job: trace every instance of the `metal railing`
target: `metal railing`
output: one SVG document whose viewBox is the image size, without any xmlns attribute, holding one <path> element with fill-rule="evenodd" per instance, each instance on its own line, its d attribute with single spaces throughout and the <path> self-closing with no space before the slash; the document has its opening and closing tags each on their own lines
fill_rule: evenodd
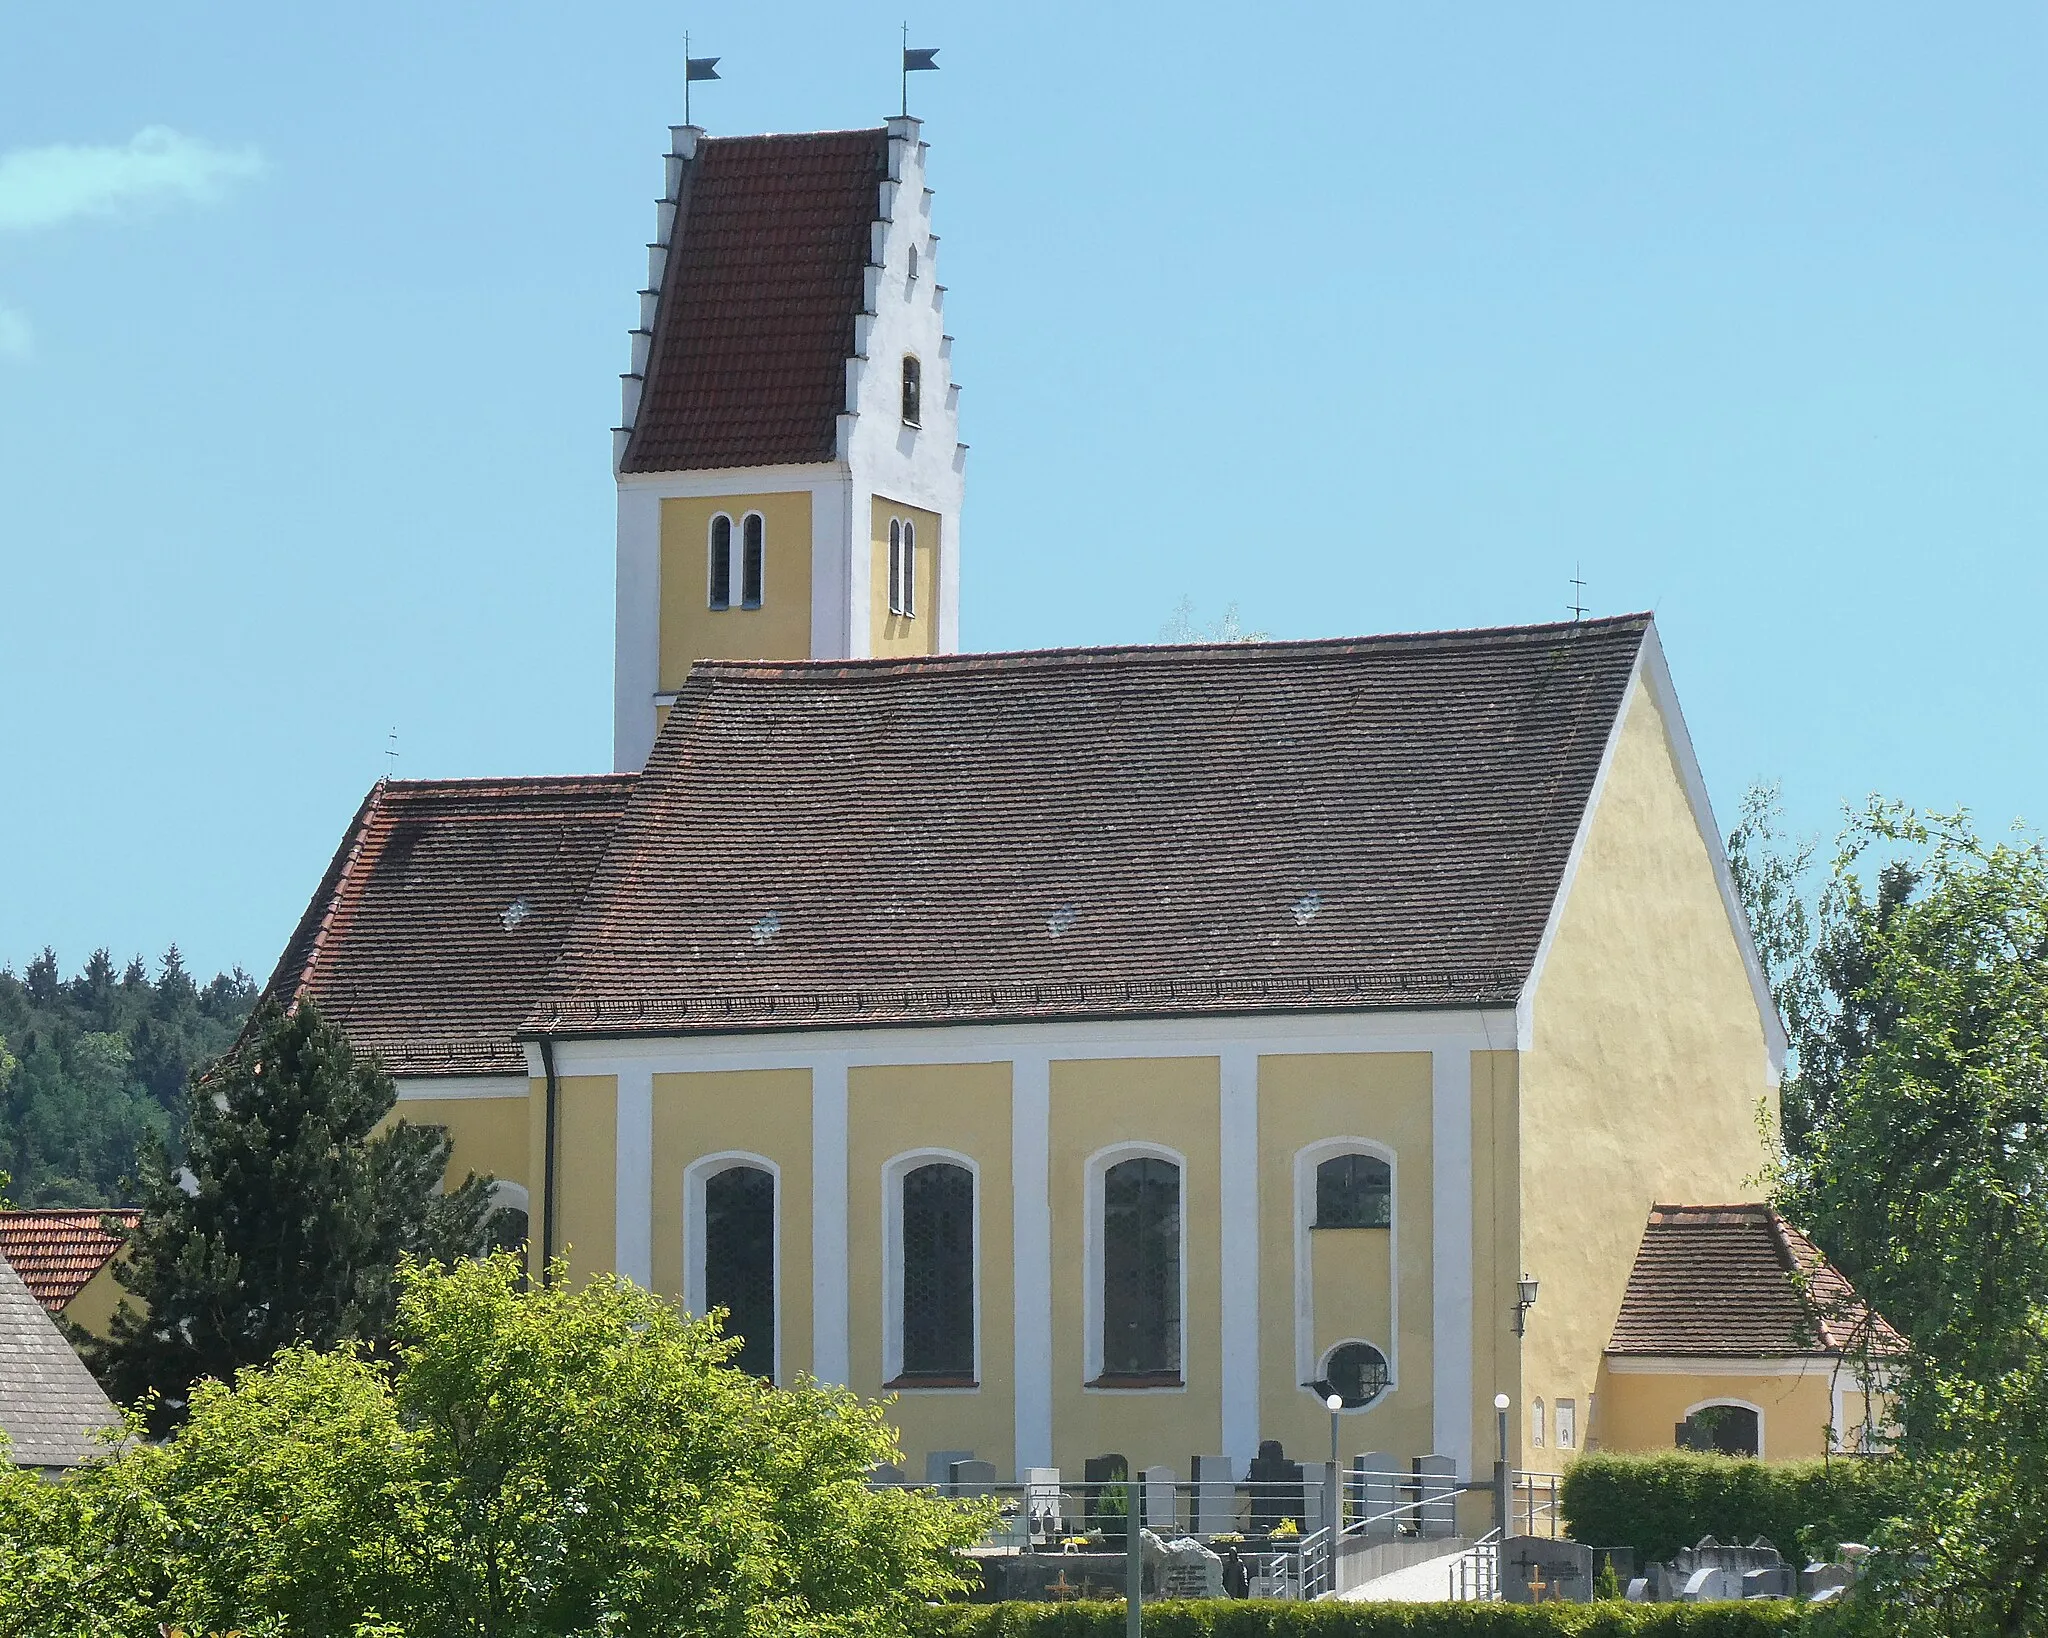
<svg viewBox="0 0 2048 1638">
<path fill-rule="evenodd" d="M 1450 1580 L 1451 1597 L 1457 1601 L 1497 1601 L 1499 1597 L 1499 1563 L 1502 1538 L 1500 1530 L 1496 1529 L 1484 1536 L 1454 1562 Z"/>
<path fill-rule="evenodd" d="M 1509 1517 L 1511 1528 L 1522 1535 L 1558 1538 L 1563 1532 L 1560 1498 L 1561 1474 L 1517 1470 L 1513 1476 L 1513 1491 Z"/>
</svg>

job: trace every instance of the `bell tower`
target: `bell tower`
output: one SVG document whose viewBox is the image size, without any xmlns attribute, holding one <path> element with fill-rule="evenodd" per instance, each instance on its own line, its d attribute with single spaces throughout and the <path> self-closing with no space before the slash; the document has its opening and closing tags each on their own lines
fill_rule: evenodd
<svg viewBox="0 0 2048 1638">
<path fill-rule="evenodd" d="M 674 129 L 615 443 L 618 497 L 614 768 L 641 768 L 682 679 L 699 658 L 789 660 L 942 653 L 956 648 L 964 446 L 957 439 L 957 410 L 920 120 L 904 117 L 868 130 L 715 138 L 690 125 Z"/>
</svg>

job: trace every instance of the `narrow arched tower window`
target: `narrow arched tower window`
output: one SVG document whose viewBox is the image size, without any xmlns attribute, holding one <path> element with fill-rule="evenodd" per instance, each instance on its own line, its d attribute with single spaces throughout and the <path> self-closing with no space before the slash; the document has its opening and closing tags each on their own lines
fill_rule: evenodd
<svg viewBox="0 0 2048 1638">
<path fill-rule="evenodd" d="M 775 1368 L 775 1179 L 770 1172 L 757 1166 L 737 1165 L 712 1175 L 705 1183 L 704 1290 L 707 1307 L 727 1309 L 726 1331 L 743 1339 L 742 1349 L 731 1363 L 753 1375 L 773 1379 Z"/>
<path fill-rule="evenodd" d="M 891 518 L 889 527 L 888 606 L 891 614 L 900 614 L 902 610 L 903 525 L 901 519 Z"/>
<path fill-rule="evenodd" d="M 902 371 L 902 420 L 906 425 L 917 426 L 921 424 L 921 363 L 914 355 L 904 355 Z"/>
<path fill-rule="evenodd" d="M 1147 1155 L 1109 1166 L 1103 1177 L 1102 1228 L 1102 1362 L 1104 1376 L 1178 1376 L 1181 1364 L 1180 1215 L 1181 1173 L 1172 1161 Z"/>
<path fill-rule="evenodd" d="M 916 615 L 916 600 L 915 557 L 916 549 L 914 521 L 906 520 L 903 524 L 902 536 L 901 613 L 907 617 Z"/>
<path fill-rule="evenodd" d="M 759 609 L 763 600 L 765 541 L 765 523 L 760 513 L 750 513 L 744 518 L 741 581 L 741 603 L 744 608 Z"/>
<path fill-rule="evenodd" d="M 967 1167 L 935 1161 L 910 1170 L 902 1179 L 902 1375 L 971 1380 L 974 1372 L 974 1179 Z"/>
<path fill-rule="evenodd" d="M 720 610 L 730 607 L 732 582 L 732 519 L 721 512 L 711 520 L 709 540 L 708 602 L 711 609 Z"/>
</svg>

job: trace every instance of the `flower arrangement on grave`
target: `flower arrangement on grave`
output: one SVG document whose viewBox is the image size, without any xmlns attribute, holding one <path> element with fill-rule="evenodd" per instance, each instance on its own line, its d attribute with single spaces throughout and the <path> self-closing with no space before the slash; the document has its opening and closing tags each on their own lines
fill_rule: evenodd
<svg viewBox="0 0 2048 1638">
<path fill-rule="evenodd" d="M 1282 1519 L 1269 1533 L 1269 1539 L 1295 1538 L 1301 1534 L 1299 1522 L 1290 1516 Z"/>
<path fill-rule="evenodd" d="M 1062 1550 L 1069 1552 L 1075 1552 L 1083 1550 L 1094 1544 L 1097 1539 L 1086 1535 L 1062 1537 L 1061 1544 Z"/>
</svg>

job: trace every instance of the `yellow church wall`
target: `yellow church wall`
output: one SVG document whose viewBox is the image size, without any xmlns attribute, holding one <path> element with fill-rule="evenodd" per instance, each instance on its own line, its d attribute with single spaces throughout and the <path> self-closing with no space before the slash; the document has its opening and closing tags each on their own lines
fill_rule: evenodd
<svg viewBox="0 0 2048 1638">
<path fill-rule="evenodd" d="M 877 657 L 923 656 L 937 652 L 937 635 L 940 551 L 945 550 L 939 514 L 877 496 L 872 500 L 870 653 Z M 892 517 L 914 522 L 916 547 L 913 565 L 914 616 L 892 615 L 889 606 L 889 525 Z"/>
<path fill-rule="evenodd" d="M 61 1311 L 64 1320 L 86 1332 L 101 1338 L 107 1338 L 112 1315 L 124 1300 L 137 1314 L 147 1314 L 148 1306 L 141 1298 L 127 1291 L 118 1281 L 116 1269 L 126 1254 L 120 1253 L 97 1271 L 74 1295 Z"/>
<path fill-rule="evenodd" d="M 1833 1362 L 1817 1360 L 1808 1362 L 1788 1361 L 1786 1371 L 1767 1375 L 1614 1371 L 1603 1363 L 1598 1375 L 1595 1436 L 1606 1452 L 1655 1452 L 1676 1449 L 1675 1429 L 1696 1407 L 1715 1402 L 1745 1404 L 1760 1411 L 1760 1456 L 1771 1461 L 1823 1456 L 1828 1450 L 1828 1430 L 1835 1418 Z"/>
<path fill-rule="evenodd" d="M 810 653 L 812 568 L 812 497 L 808 491 L 662 499 L 660 517 L 660 581 L 659 692 L 678 690 L 697 659 L 804 660 Z M 734 520 L 732 607 L 721 611 L 709 608 L 709 531 L 712 518 L 722 511 Z M 762 607 L 750 610 L 738 607 L 742 522 L 748 512 L 760 512 L 764 521 L 764 569 Z"/>
<path fill-rule="evenodd" d="M 1764 1030 L 1706 844 L 1695 825 L 1661 711 L 1640 682 L 1631 693 L 1609 771 L 1533 1002 L 1533 1039 L 1521 1067 L 1521 1268 L 1542 1282 L 1522 1354 L 1525 1391 L 1554 1406 L 1560 1396 L 1576 1399 L 1583 1445 L 1587 1405 L 1652 1202 L 1714 1203 L 1755 1198 L 1767 1154 L 1758 1111 L 1776 1112 Z M 1546 1440 L 1548 1462 L 1571 1457 Z M 1526 1437 L 1526 1414 L 1518 1404 L 1516 1423 Z"/>
<path fill-rule="evenodd" d="M 1328 1344 L 1356 1335 L 1382 1349 L 1394 1364 L 1397 1386 L 1370 1410 L 1343 1415 L 1338 1426 L 1343 1458 L 1371 1450 L 1424 1453 L 1433 1439 L 1431 1057 L 1426 1053 L 1276 1055 L 1260 1058 L 1258 1090 L 1260 1165 L 1260 1438 L 1280 1440 L 1297 1459 L 1327 1459 L 1329 1413 L 1297 1384 L 1307 1378 L 1297 1359 L 1295 1299 L 1296 1156 L 1310 1145 L 1342 1136 L 1370 1140 L 1394 1155 L 1394 1229 L 1308 1231 L 1316 1295 L 1313 1325 L 1318 1361 Z M 1392 1292 L 1387 1273 L 1366 1270 L 1376 1250 L 1384 1271 L 1389 1257 L 1398 1258 L 1399 1337 L 1370 1329 L 1374 1309 L 1384 1314 Z M 1347 1270 L 1370 1282 L 1331 1317 L 1322 1308 Z"/>
<path fill-rule="evenodd" d="M 1115 1452 L 1139 1467 L 1165 1463 L 1185 1472 L 1190 1454 L 1221 1449 L 1219 1122 L 1220 1064 L 1212 1057 L 1185 1058 L 1054 1061 L 1050 1073 L 1050 1175 L 1052 1180 L 1053 1438 L 1056 1465 L 1079 1475 L 1085 1458 Z M 1088 1389 L 1084 1332 L 1089 1158 L 1102 1150 L 1125 1142 L 1172 1148 L 1184 1157 L 1181 1200 L 1184 1254 L 1182 1389 Z"/>
<path fill-rule="evenodd" d="M 889 1418 L 899 1432 L 909 1473 L 922 1477 L 927 1451 L 968 1449 L 1006 1475 L 1013 1471 L 1015 1418 L 1010 1065 L 998 1064 L 854 1067 L 848 1081 L 849 1356 L 853 1387 L 864 1395 L 899 1393 Z M 899 1156 L 918 1150 L 942 1150 L 970 1158 L 977 1169 L 978 1254 L 976 1268 L 979 1386 L 973 1390 L 886 1389 L 884 1379 L 885 1282 L 884 1278 L 885 1170 Z"/>
<path fill-rule="evenodd" d="M 615 1076 L 565 1076 L 558 1079 L 555 1249 L 568 1260 L 571 1277 L 579 1280 L 615 1270 L 615 1206 L 617 1106 Z"/>
<path fill-rule="evenodd" d="M 1513 1051 L 1472 1053 L 1473 1205 L 1473 1412 L 1475 1470 L 1485 1472 L 1499 1451 L 1493 1399 L 1501 1391 L 1510 1395 L 1510 1459 L 1525 1465 L 1516 1431 L 1523 1424 L 1520 1350 L 1513 1326 L 1513 1306 L 1520 1269 L 1519 1120 L 1519 1058 Z M 1463 1505 L 1480 1506 L 1470 1498 Z"/>
<path fill-rule="evenodd" d="M 1311 1229 L 1310 1234 L 1313 1348 L 1318 1360 L 1337 1344 L 1353 1338 L 1370 1341 L 1385 1351 L 1393 1320 L 1391 1243 L 1393 1236 L 1388 1228 Z"/>
<path fill-rule="evenodd" d="M 686 1295 L 684 1201 L 686 1171 L 702 1157 L 736 1151 L 757 1155 L 774 1163 L 778 1176 L 778 1348 L 782 1377 L 786 1382 L 813 1368 L 811 1072 L 803 1069 L 758 1069 L 653 1075 L 652 1274 L 654 1289 L 682 1301 Z"/>
<path fill-rule="evenodd" d="M 396 1105 L 389 1120 L 404 1120 L 418 1126 L 439 1126 L 446 1131 L 452 1144 L 446 1177 L 451 1186 L 461 1183 L 468 1175 L 489 1176 L 528 1187 L 538 1208 L 537 1190 L 529 1171 L 528 1096 L 483 1098 L 407 1099 Z"/>
</svg>

